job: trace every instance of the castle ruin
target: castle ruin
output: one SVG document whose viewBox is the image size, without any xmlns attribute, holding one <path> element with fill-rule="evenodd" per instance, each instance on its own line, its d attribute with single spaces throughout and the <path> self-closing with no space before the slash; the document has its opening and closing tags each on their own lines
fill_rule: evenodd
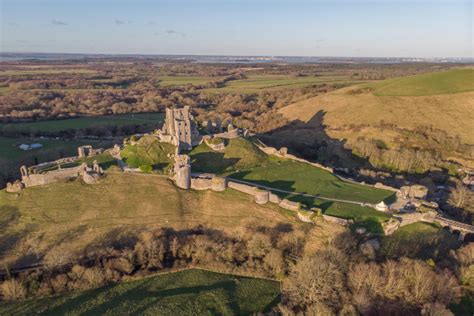
<svg viewBox="0 0 474 316">
<path fill-rule="evenodd" d="M 173 168 L 175 182 L 178 187 L 186 190 L 191 188 L 191 161 L 189 155 L 181 155 L 177 153 L 174 157 L 174 170 Z"/>
<path fill-rule="evenodd" d="M 163 141 L 167 141 L 178 147 L 178 149 L 191 150 L 193 146 L 198 145 L 201 139 L 200 133 L 198 131 L 193 117 L 190 113 L 189 106 L 184 106 L 186 107 L 178 109 L 166 108 L 166 114 L 165 123 L 161 132 L 161 138 Z"/>
</svg>

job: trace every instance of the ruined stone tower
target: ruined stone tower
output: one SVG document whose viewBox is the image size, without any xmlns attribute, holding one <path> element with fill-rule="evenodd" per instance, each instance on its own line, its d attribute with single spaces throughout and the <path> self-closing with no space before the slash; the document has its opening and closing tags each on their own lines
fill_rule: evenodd
<svg viewBox="0 0 474 316">
<path fill-rule="evenodd" d="M 182 155 L 176 154 L 174 158 L 174 179 L 176 184 L 179 188 L 186 189 L 190 189 L 191 185 L 191 161 L 189 155 Z"/>
<path fill-rule="evenodd" d="M 165 123 L 163 127 L 163 133 L 167 134 L 172 136 L 174 145 L 178 146 L 178 148 L 186 150 L 190 150 L 195 145 L 199 144 L 200 139 L 200 135 L 195 124 L 194 119 L 189 110 L 189 106 L 184 106 L 186 107 L 180 109 L 176 109 L 166 108 L 166 114 Z"/>
</svg>

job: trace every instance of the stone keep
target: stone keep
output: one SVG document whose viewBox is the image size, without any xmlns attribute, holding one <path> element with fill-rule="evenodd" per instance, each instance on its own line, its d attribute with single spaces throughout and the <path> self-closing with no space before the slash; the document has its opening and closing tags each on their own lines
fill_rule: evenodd
<svg viewBox="0 0 474 316">
<path fill-rule="evenodd" d="M 178 109 L 166 108 L 166 114 L 165 123 L 163 127 L 163 134 L 171 135 L 173 139 L 173 143 L 181 149 L 191 150 L 193 146 L 199 144 L 200 139 L 200 135 L 195 124 L 194 119 L 189 110 L 189 106 L 185 106 L 184 108 Z"/>
<path fill-rule="evenodd" d="M 191 185 L 191 161 L 189 155 L 180 155 L 176 154 L 174 160 L 175 160 L 174 165 L 174 179 L 176 184 L 179 188 L 186 189 L 190 189 Z"/>
</svg>

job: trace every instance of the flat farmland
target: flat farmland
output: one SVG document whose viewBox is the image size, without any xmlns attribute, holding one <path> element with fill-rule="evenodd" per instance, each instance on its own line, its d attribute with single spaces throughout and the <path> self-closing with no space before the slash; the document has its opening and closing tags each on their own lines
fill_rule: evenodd
<svg viewBox="0 0 474 316">
<path fill-rule="evenodd" d="M 236 80 L 228 82 L 225 87 L 220 88 L 208 89 L 204 90 L 207 92 L 211 92 L 215 93 L 220 92 L 251 93 L 256 93 L 263 90 L 273 90 L 299 88 L 315 84 L 331 84 L 336 83 L 344 85 L 354 83 L 350 76 L 338 75 L 306 76 L 301 77 L 280 75 L 249 75 L 247 79 Z"/>
<path fill-rule="evenodd" d="M 190 84 L 197 85 L 205 84 L 209 82 L 216 81 L 222 78 L 218 77 L 195 76 L 193 76 L 181 75 L 183 76 L 174 75 L 172 76 L 158 76 L 157 79 L 160 80 L 160 86 L 178 86 Z"/>
<path fill-rule="evenodd" d="M 103 126 L 116 126 L 139 125 L 151 125 L 161 127 L 164 121 L 164 113 L 133 113 L 129 114 L 104 116 L 93 116 L 73 118 L 68 119 L 50 120 L 32 122 L 18 123 L 8 123 L 0 124 L 0 131 L 36 132 L 51 132 L 51 133 L 69 130 L 91 128 Z"/>
</svg>

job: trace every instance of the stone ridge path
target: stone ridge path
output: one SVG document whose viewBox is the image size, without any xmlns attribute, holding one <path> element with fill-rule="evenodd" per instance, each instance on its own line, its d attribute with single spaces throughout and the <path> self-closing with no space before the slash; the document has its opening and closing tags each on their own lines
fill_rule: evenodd
<svg viewBox="0 0 474 316">
<path fill-rule="evenodd" d="M 284 193 L 314 198 L 324 200 L 330 201 L 347 203 L 351 204 L 355 204 L 360 206 L 364 206 L 375 207 L 375 205 L 373 204 L 356 201 L 340 199 L 324 197 L 317 195 L 289 191 L 275 188 L 263 185 L 257 184 L 256 183 L 243 180 L 233 179 L 235 178 L 226 177 L 228 180 L 244 184 L 246 184 L 260 188 L 266 189 L 270 191 L 274 191 Z"/>
</svg>

